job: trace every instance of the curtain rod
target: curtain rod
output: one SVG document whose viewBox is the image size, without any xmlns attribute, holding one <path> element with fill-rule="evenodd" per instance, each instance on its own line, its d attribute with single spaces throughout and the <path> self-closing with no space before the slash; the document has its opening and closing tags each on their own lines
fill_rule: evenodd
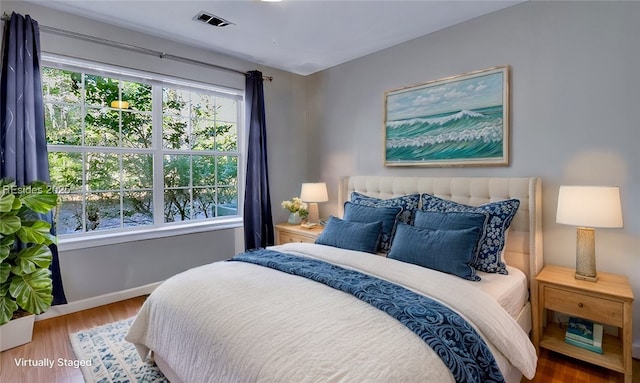
<svg viewBox="0 0 640 383">
<path fill-rule="evenodd" d="M 131 51 L 157 57 L 161 59 L 167 59 L 175 61 L 203 66 L 235 73 L 243 75 L 247 75 L 248 73 L 235 69 L 188 58 L 186 58 L 163 52 L 145 48 L 129 44 L 92 36 L 48 26 L 39 25 L 40 30 L 44 32 L 57 35 L 91 42 L 113 47 Z M 9 21 L 10 18 L 6 13 L 2 15 L 2 21 Z M 274 76 L 263 76 L 263 79 L 271 82 Z"/>
</svg>

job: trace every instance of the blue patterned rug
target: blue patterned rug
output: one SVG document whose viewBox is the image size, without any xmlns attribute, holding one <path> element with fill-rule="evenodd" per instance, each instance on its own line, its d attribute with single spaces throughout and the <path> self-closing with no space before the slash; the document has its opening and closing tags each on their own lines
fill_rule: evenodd
<svg viewBox="0 0 640 383">
<path fill-rule="evenodd" d="M 70 335 L 71 343 L 84 377 L 86 383 L 168 383 L 168 381 L 156 366 L 142 362 L 133 344 L 127 342 L 124 338 L 134 318 L 130 318 L 125 320 L 78 332 Z"/>
</svg>

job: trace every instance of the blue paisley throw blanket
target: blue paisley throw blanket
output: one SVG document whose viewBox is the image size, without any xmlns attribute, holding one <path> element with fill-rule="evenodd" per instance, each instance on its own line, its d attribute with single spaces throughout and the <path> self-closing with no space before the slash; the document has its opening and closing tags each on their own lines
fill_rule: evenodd
<svg viewBox="0 0 640 383">
<path fill-rule="evenodd" d="M 343 268 L 320 260 L 297 256 L 267 249 L 261 249 L 238 255 L 230 260 L 245 262 L 267 267 L 290 274 L 307 278 L 350 294 L 363 301 L 392 316 L 417 335 L 434 350 L 450 370 L 456 382 L 505 382 L 495 359 L 486 343 L 473 327 L 463 318 L 454 311 L 439 302 L 393 283 L 361 272 Z"/>
</svg>

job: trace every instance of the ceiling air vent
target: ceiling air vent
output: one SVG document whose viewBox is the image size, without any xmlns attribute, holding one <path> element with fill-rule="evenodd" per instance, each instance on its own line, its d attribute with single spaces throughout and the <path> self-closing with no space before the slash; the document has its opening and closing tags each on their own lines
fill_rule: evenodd
<svg viewBox="0 0 640 383">
<path fill-rule="evenodd" d="M 203 11 L 201 11 L 192 19 L 198 21 L 203 22 L 216 27 L 223 27 L 235 24 L 231 22 L 222 18 Z"/>
</svg>

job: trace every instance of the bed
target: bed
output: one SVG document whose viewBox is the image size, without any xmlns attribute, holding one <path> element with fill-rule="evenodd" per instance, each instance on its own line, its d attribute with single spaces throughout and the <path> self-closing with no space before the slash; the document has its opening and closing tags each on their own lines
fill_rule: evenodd
<svg viewBox="0 0 640 383">
<path fill-rule="evenodd" d="M 532 379 L 538 358 L 528 336 L 531 329 L 531 307 L 528 296 L 531 282 L 542 266 L 541 205 L 541 184 L 539 178 L 411 177 L 353 176 L 341 180 L 338 194 L 341 211 L 325 229 L 320 244 L 292 243 L 236 256 L 232 261 L 218 262 L 192 269 L 168 279 L 148 297 L 125 339 L 135 344 L 140 355 L 156 363 L 171 382 L 344 382 L 387 381 L 410 382 L 495 381 L 520 382 L 523 375 Z M 400 223 L 402 212 L 388 237 L 388 248 L 363 251 L 332 244 L 341 235 L 351 240 L 377 228 L 382 239 L 383 223 L 359 223 L 354 212 L 369 211 L 363 207 L 373 202 L 376 213 L 389 210 L 384 204 L 420 194 L 419 207 L 427 212 L 412 213 L 410 221 L 441 216 L 441 206 L 454 208 L 446 217 L 477 218 L 486 206 L 517 200 L 496 261 L 504 263 L 498 271 L 486 265 L 460 276 L 439 269 L 441 260 L 436 260 L 435 269 L 415 264 L 401 256 L 412 249 L 422 249 L 424 241 L 410 240 L 427 234 L 431 238 L 470 238 L 478 234 L 475 247 L 460 247 L 462 251 L 481 252 L 480 243 L 487 235 L 468 228 L 443 230 Z M 443 317 L 447 325 L 445 330 L 418 322 Z"/>
</svg>

